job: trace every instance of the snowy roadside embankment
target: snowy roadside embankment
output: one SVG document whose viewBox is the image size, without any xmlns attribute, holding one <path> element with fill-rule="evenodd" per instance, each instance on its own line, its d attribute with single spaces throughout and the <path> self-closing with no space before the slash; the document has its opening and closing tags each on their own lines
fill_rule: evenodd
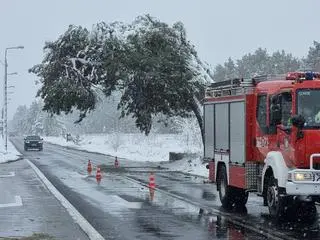
<svg viewBox="0 0 320 240">
<path fill-rule="evenodd" d="M 73 147 L 77 149 L 85 150 L 124 158 L 135 161 L 153 162 L 169 161 L 169 152 L 183 152 L 194 153 L 201 152 L 201 150 L 195 146 L 190 145 L 186 146 L 181 138 L 179 140 L 179 135 L 169 134 L 156 134 L 148 136 L 144 136 L 143 134 L 120 134 L 86 135 L 81 136 L 78 145 L 71 141 L 67 142 L 63 137 L 44 137 L 44 140 L 48 142 L 64 146 Z"/>
<path fill-rule="evenodd" d="M 21 156 L 21 155 L 13 145 L 10 141 L 8 141 L 7 150 L 7 154 L 5 151 L 4 141 L 0 136 L 0 163 L 3 163 L 18 160 Z"/>
<path fill-rule="evenodd" d="M 44 141 L 51 143 L 74 148 L 76 149 L 83 150 L 105 154 L 119 157 L 134 161 L 147 162 L 161 162 L 161 165 L 170 169 L 199 175 L 207 177 L 208 175 L 208 171 L 205 166 L 201 161 L 202 151 L 202 147 L 198 145 L 178 134 L 154 134 L 147 136 L 140 134 L 118 134 L 84 135 L 80 137 L 80 141 L 77 144 L 71 141 L 67 142 L 63 137 L 44 137 Z M 188 153 L 192 153 L 197 157 L 189 158 L 173 162 L 169 162 L 169 152 Z"/>
<path fill-rule="evenodd" d="M 195 158 L 188 158 L 172 162 L 164 163 L 161 164 L 163 168 L 164 167 L 169 168 L 169 169 L 174 171 L 178 171 L 191 174 L 202 176 L 208 178 L 209 176 L 209 172 L 207 168 L 206 170 L 206 163 L 202 163 L 202 158 L 203 157 L 199 156 Z"/>
</svg>

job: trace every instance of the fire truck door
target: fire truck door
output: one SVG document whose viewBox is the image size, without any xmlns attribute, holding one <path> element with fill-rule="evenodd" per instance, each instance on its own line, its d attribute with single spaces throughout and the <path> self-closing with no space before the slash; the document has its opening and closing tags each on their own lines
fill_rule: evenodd
<svg viewBox="0 0 320 240">
<path fill-rule="evenodd" d="M 263 161 L 269 150 L 268 145 L 269 147 L 269 138 L 268 133 L 269 135 L 268 120 L 268 99 L 267 94 L 259 94 L 257 98 L 256 119 L 256 136 L 255 143 L 257 151 L 257 160 Z"/>
<path fill-rule="evenodd" d="M 293 139 L 293 135 L 291 123 L 292 103 L 292 97 L 291 92 L 284 92 L 280 94 L 281 104 L 281 121 L 280 123 L 277 127 L 277 146 L 280 150 L 286 162 L 290 165 L 290 163 L 293 164 L 294 155 L 292 138 Z"/>
</svg>

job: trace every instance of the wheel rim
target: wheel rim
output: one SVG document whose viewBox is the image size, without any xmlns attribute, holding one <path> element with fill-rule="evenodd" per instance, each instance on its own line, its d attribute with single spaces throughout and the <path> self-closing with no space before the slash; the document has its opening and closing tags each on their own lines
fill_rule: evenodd
<svg viewBox="0 0 320 240">
<path fill-rule="evenodd" d="M 222 176 L 220 183 L 220 190 L 221 198 L 224 198 L 226 194 L 226 183 L 224 178 Z"/>
<path fill-rule="evenodd" d="M 278 203 L 278 190 L 276 186 L 271 186 L 268 188 L 267 197 L 267 202 L 270 209 L 274 211 L 275 210 L 276 210 Z"/>
</svg>

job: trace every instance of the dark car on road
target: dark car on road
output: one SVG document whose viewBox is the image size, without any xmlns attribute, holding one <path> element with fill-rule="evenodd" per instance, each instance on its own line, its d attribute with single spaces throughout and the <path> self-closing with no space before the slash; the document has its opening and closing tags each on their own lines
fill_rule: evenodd
<svg viewBox="0 0 320 240">
<path fill-rule="evenodd" d="M 27 151 L 30 149 L 38 149 L 40 151 L 44 150 L 43 149 L 43 139 L 39 137 L 41 136 L 32 135 L 30 136 L 26 136 L 24 139 L 24 150 Z"/>
</svg>

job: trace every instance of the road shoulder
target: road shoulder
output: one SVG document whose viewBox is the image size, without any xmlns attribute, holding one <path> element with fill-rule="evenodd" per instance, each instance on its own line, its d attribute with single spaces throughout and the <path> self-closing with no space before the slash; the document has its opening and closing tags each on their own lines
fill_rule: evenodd
<svg viewBox="0 0 320 240">
<path fill-rule="evenodd" d="M 0 175 L 0 187 L 3 193 L 0 198 L 0 237 L 21 237 L 30 236 L 34 233 L 43 233 L 48 234 L 56 239 L 63 240 L 68 240 L 89 239 L 85 232 L 76 224 L 67 211 L 55 197 L 51 193 L 48 189 L 35 173 L 26 160 L 14 162 L 5 164 L 1 164 Z"/>
</svg>

